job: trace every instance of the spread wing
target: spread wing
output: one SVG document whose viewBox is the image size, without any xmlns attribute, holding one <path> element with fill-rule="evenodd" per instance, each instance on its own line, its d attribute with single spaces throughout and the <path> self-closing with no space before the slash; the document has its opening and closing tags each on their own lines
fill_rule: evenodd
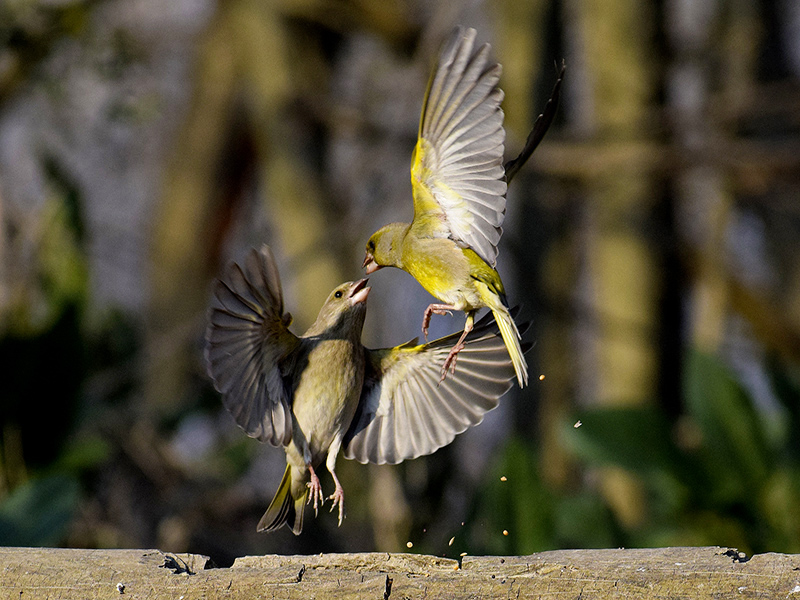
<svg viewBox="0 0 800 600">
<path fill-rule="evenodd" d="M 500 105 L 504 94 L 498 86 L 502 66 L 488 60 L 490 46 L 486 43 L 473 52 L 476 30 L 458 28 L 445 47 L 428 87 L 421 118 L 418 141 L 413 154 L 411 174 L 414 198 L 415 222 L 424 223 L 430 235 L 452 238 L 475 251 L 491 266 L 495 265 L 498 252 L 497 245 L 501 236 L 506 203 L 506 185 L 503 166 L 504 138 L 503 115 Z"/>
<path fill-rule="evenodd" d="M 545 105 L 543 112 L 538 116 L 522 150 L 516 158 L 508 161 L 504 166 L 505 176 L 507 184 L 511 182 L 512 179 L 530 157 L 538 146 L 552 123 L 558 107 L 560 96 L 560 90 L 565 74 L 566 66 L 563 60 L 550 98 Z"/>
<path fill-rule="evenodd" d="M 460 335 L 456 333 L 423 345 L 416 345 L 416 340 L 392 349 L 367 350 L 367 369 L 364 386 L 358 408 L 344 441 L 344 457 L 364 463 L 391 464 L 429 454 L 448 444 L 460 433 L 482 421 L 484 414 L 496 407 L 501 396 L 511 388 L 515 372 L 501 336 L 490 312 L 475 325 L 465 342 L 466 346 L 458 355 L 456 370 L 439 384 L 442 363 Z M 520 330 L 524 332 L 529 324 L 523 324 Z"/>
<path fill-rule="evenodd" d="M 299 344 L 298 338 L 288 330 L 290 315 L 285 315 L 279 274 L 270 250 L 265 244 L 260 251 L 252 249 L 245 259 L 244 268 L 235 263 L 228 264 L 224 278 L 216 283 L 206 336 L 207 342 L 205 352 L 207 370 L 217 389 L 223 396 L 223 403 L 238 424 L 248 435 L 276 446 L 289 444 L 292 432 L 292 419 L 289 400 L 281 377 L 280 364 Z"/>
</svg>

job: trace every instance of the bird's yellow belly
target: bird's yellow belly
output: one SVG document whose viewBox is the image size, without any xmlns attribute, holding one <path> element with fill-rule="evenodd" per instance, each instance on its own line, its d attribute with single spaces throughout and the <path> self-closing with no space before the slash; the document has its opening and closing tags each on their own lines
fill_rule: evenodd
<svg viewBox="0 0 800 600">
<path fill-rule="evenodd" d="M 451 240 L 444 238 L 430 238 L 415 240 L 410 258 L 404 257 L 404 269 L 410 274 L 431 294 L 443 302 L 453 306 L 458 310 L 468 311 L 485 306 L 479 295 L 474 281 L 470 276 L 470 267 L 462 249 Z"/>
</svg>

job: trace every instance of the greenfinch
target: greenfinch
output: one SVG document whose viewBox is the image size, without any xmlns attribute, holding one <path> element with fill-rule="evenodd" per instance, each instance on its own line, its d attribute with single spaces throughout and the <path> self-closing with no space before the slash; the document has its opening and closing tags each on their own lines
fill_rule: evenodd
<svg viewBox="0 0 800 600">
<path fill-rule="evenodd" d="M 554 116 L 563 72 L 563 66 L 550 100 L 535 124 L 523 150 L 516 159 L 503 164 L 504 138 L 502 103 L 503 93 L 498 86 L 502 66 L 488 60 L 490 45 L 484 44 L 474 51 L 475 29 L 459 29 L 445 45 L 427 89 L 411 168 L 414 214 L 412 223 L 393 223 L 385 226 L 372 235 L 367 243 L 363 266 L 369 274 L 385 266 L 397 267 L 409 273 L 430 293 L 444 303 L 430 304 L 424 312 L 422 329 L 426 339 L 431 315 L 448 313 L 453 310 L 465 311 L 467 316 L 464 331 L 444 362 L 440 378 L 445 379 L 449 368 L 455 372 L 456 358 L 473 326 L 476 312 L 485 306 L 491 309 L 514 367 L 520 388 L 528 383 L 527 365 L 520 345 L 520 333 L 509 311 L 503 284 L 495 268 L 505 211 L 507 183 L 530 156 L 544 135 Z"/>
<path fill-rule="evenodd" d="M 297 535 L 302 531 L 304 506 L 312 503 L 315 511 L 325 502 L 317 470 L 323 460 L 335 483 L 331 511 L 338 506 L 338 523 L 344 518 L 344 492 L 335 471 L 338 454 L 363 463 L 393 464 L 434 452 L 496 407 L 501 396 L 510 388 L 515 373 L 496 325 L 489 315 L 477 323 L 465 340 L 459 372 L 439 386 L 439 371 L 457 334 L 420 345 L 414 340 L 393 348 L 369 350 L 360 341 L 369 291 L 366 279 L 342 284 L 331 292 L 312 326 L 300 337 L 289 331 L 291 316 L 285 312 L 279 275 L 271 250 L 264 245 L 260 251 L 251 250 L 242 266 L 231 262 L 224 278 L 216 283 L 206 336 L 206 367 L 235 422 L 250 436 L 285 449 L 287 465 L 280 486 L 256 529 L 271 531 L 286 525 Z"/>
</svg>

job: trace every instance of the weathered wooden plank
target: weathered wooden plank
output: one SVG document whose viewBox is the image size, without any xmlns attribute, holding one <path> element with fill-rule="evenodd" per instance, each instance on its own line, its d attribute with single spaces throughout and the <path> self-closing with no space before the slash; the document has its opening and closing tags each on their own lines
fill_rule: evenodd
<svg viewBox="0 0 800 600">
<path fill-rule="evenodd" d="M 518 557 L 465 557 L 461 565 L 455 560 L 423 555 L 377 553 L 242 557 L 230 568 L 213 568 L 206 557 L 149 550 L 104 550 L 0 548 L 0 598 L 17 600 L 121 598 L 157 600 L 164 598 L 189 600 L 195 598 L 221 599 L 284 598 L 288 599 L 409 598 L 545 598 L 549 599 L 638 598 L 796 598 L 800 600 L 800 555 L 762 554 L 747 560 L 734 549 L 709 547 L 695 548 L 584 550 L 563 550 Z"/>
<path fill-rule="evenodd" d="M 748 560 L 736 550 L 727 548 L 705 547 L 700 548 L 627 549 L 609 550 L 574 550 L 547 552 L 523 557 L 500 557 L 465 558 L 462 567 L 465 572 L 473 570 L 490 574 L 492 567 L 499 569 L 489 576 L 500 576 L 509 581 L 536 580 L 536 591 L 530 598 L 546 589 L 549 598 L 574 598 L 577 592 L 582 599 L 611 597 L 630 598 L 787 598 L 794 594 L 800 600 L 800 555 L 768 554 L 757 555 Z"/>
</svg>

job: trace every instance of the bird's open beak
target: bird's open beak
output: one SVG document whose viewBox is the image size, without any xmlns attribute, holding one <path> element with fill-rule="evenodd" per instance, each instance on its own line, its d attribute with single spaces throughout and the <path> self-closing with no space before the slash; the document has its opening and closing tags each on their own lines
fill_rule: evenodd
<svg viewBox="0 0 800 600">
<path fill-rule="evenodd" d="M 354 283 L 351 288 L 350 295 L 351 302 L 353 305 L 366 302 L 369 293 L 371 288 L 366 286 L 368 279 L 364 278 Z"/>
<path fill-rule="evenodd" d="M 365 268 L 367 274 L 371 274 L 381 268 L 381 266 L 374 262 L 374 257 L 371 253 L 367 252 L 363 263 L 361 268 Z"/>
</svg>

